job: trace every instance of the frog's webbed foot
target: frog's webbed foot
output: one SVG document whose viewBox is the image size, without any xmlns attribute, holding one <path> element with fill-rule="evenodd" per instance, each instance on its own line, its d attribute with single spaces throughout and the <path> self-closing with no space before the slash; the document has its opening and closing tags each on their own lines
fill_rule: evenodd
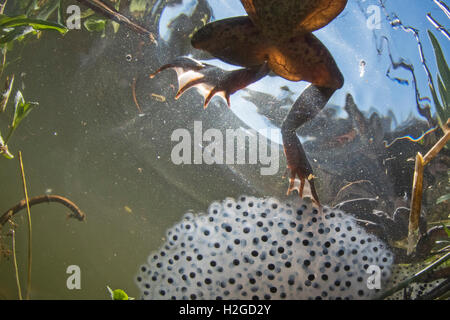
<svg viewBox="0 0 450 320">
<path fill-rule="evenodd" d="M 217 94 L 226 100 L 228 106 L 230 106 L 230 96 L 237 91 L 262 78 L 270 71 L 266 64 L 253 69 L 247 68 L 239 69 L 231 71 L 226 71 L 220 68 L 186 57 L 178 57 L 171 62 L 161 67 L 149 77 L 153 78 L 158 73 L 166 69 L 174 69 L 177 74 L 179 89 L 175 97 L 176 100 L 187 90 L 191 88 L 197 88 L 200 93 L 204 98 L 204 108 L 206 108 L 213 97 Z"/>
<path fill-rule="evenodd" d="M 286 156 L 289 175 L 289 187 L 287 191 L 288 196 L 292 191 L 297 190 L 300 197 L 303 197 L 303 193 L 306 181 L 308 181 L 312 199 L 319 207 L 320 205 L 319 199 L 315 189 L 313 171 L 307 159 L 302 146 L 297 137 L 295 132 L 292 132 L 295 136 L 283 132 L 284 150 Z M 296 188 L 296 179 L 299 178 L 299 184 Z M 290 143 L 286 141 L 292 141 Z"/>
<path fill-rule="evenodd" d="M 301 95 L 292 107 L 281 128 L 285 155 L 286 155 L 288 170 L 290 173 L 290 185 L 287 194 L 291 193 L 295 189 L 294 187 L 297 176 L 301 182 L 298 188 L 299 197 L 302 197 L 305 184 L 308 181 L 312 198 L 313 201 L 320 207 L 319 199 L 315 188 L 314 181 L 313 171 L 300 141 L 296 133 L 297 128 L 309 120 L 315 117 L 318 112 L 323 108 L 335 90 L 335 89 L 310 85 Z"/>
</svg>

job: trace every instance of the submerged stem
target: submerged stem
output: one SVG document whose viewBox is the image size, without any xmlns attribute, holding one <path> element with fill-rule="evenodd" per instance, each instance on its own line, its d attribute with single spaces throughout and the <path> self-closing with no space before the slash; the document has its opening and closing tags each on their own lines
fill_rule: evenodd
<svg viewBox="0 0 450 320">
<path fill-rule="evenodd" d="M 137 24 L 133 22 L 129 19 L 115 10 L 115 9 L 102 2 L 98 0 L 75 0 L 81 3 L 107 18 L 112 20 L 118 23 L 126 26 L 132 30 L 140 34 L 147 35 L 150 39 L 151 42 L 156 43 L 156 40 L 152 32 Z"/>
<path fill-rule="evenodd" d="M 22 300 L 22 296 L 20 282 L 18 271 L 18 267 L 17 263 L 15 245 L 15 231 L 13 230 L 11 230 L 12 234 L 12 249 L 14 266 L 15 270 L 16 284 L 17 284 L 19 300 Z"/>
<path fill-rule="evenodd" d="M 424 158 L 419 151 L 416 156 L 414 178 L 412 191 L 411 206 L 408 231 L 408 243 L 407 254 L 409 255 L 413 253 L 420 238 L 419 229 L 419 225 L 423 188 L 423 177 L 424 167 L 437 155 L 450 139 L 450 128 L 449 130 L 450 120 L 449 118 L 443 127 L 444 131 L 444 135 L 427 153 Z"/>
<path fill-rule="evenodd" d="M 32 255 L 32 234 L 31 215 L 26 184 L 26 180 L 25 175 L 22 158 L 22 154 L 20 150 L 18 154 L 19 156 L 19 160 L 21 172 L 23 187 L 25 198 L 27 211 L 28 225 L 28 270 L 27 287 L 26 298 L 28 301 L 30 297 L 31 287 L 31 277 Z"/>
<path fill-rule="evenodd" d="M 420 152 L 416 156 L 415 167 L 411 205 L 408 230 L 408 241 L 407 254 L 410 255 L 415 249 L 417 243 L 419 239 L 419 224 L 421 207 L 423 187 L 424 160 Z"/>
</svg>

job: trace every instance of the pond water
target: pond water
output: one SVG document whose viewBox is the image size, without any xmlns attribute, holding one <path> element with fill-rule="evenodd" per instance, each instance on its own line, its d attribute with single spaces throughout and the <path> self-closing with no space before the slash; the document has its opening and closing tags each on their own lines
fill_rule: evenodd
<svg viewBox="0 0 450 320">
<path fill-rule="evenodd" d="M 68 197 L 88 216 L 85 222 L 67 218 L 68 209 L 54 203 L 31 207 L 33 232 L 32 299 L 110 299 L 106 286 L 123 289 L 133 298 L 141 294 L 135 283 L 136 272 L 149 255 L 164 244 L 167 230 L 180 220 L 186 211 L 205 212 L 212 201 L 243 195 L 296 199 L 298 194 L 285 195 L 290 182 L 285 177 L 286 160 L 283 151 L 280 126 L 291 105 L 309 84 L 305 82 L 294 82 L 270 75 L 231 96 L 231 108 L 219 97 L 214 98 L 204 111 L 202 98 L 196 90 L 189 90 L 176 100 L 177 79 L 174 71 L 163 71 L 152 78 L 148 76 L 162 65 L 179 56 L 188 56 L 230 70 L 236 68 L 191 47 L 189 37 L 208 17 L 211 21 L 247 14 L 239 1 L 209 0 L 149 1 L 122 1 L 119 11 L 155 34 L 156 43 L 121 24 L 116 34 L 110 25 L 102 32 L 88 32 L 83 24 L 81 30 L 69 30 L 65 35 L 45 30 L 38 39 L 31 35 L 8 51 L 7 63 L 2 76 L 15 74 L 14 91 L 21 90 L 26 100 L 40 102 L 15 133 L 8 146 L 15 159 L 0 159 L 0 214 L 24 198 L 17 152 L 22 152 L 29 196 L 52 194 Z M 378 209 L 391 215 L 398 206 L 409 206 L 416 152 L 425 152 L 432 146 L 403 140 L 387 150 L 383 141 L 390 143 L 397 137 L 408 135 L 416 138 L 432 127 L 419 112 L 416 93 L 421 97 L 420 106 L 430 105 L 434 123 L 436 112 L 417 41 L 409 26 L 417 30 L 424 58 L 435 82 L 438 69 L 427 29 L 435 35 L 448 58 L 450 41 L 430 23 L 427 13 L 448 29 L 449 19 L 435 0 L 401 0 L 397 1 L 349 0 L 343 12 L 328 25 L 314 33 L 332 54 L 345 79 L 343 87 L 335 92 L 322 112 L 298 131 L 313 169 L 320 201 L 326 205 L 335 205 L 344 200 L 363 197 L 378 198 Z M 242 164 L 225 160 L 220 164 L 209 164 L 202 151 L 211 143 L 205 132 L 211 128 L 221 137 L 224 155 L 229 153 L 227 131 L 240 128 L 258 141 L 253 163 L 249 154 Z M 448 149 L 426 169 L 424 207 L 431 220 L 448 218 L 448 204 L 435 205 L 436 199 L 445 193 L 448 165 Z M 27 221 L 25 210 L 16 215 L 16 251 L 23 291 L 27 277 Z M 17 292 L 12 257 L 0 256 L 0 298 L 17 299 Z M 173 152 L 180 140 L 172 138 L 175 132 L 189 137 L 192 150 L 184 164 L 178 164 Z M 363 113 L 369 134 L 358 131 L 345 109 L 346 104 Z M 81 274 L 81 289 L 69 290 L 67 268 L 72 265 L 80 266 Z M 6 6 L 4 13 L 12 16 L 23 13 L 18 2 Z M 11 118 L 0 114 L 0 129 L 4 135 Z M 75 1 L 61 1 L 62 12 L 71 4 L 79 5 L 83 13 L 88 8 Z M 413 66 L 416 83 L 407 67 L 393 68 L 400 61 Z M 265 146 L 273 153 L 260 151 Z M 7 110 L 14 109 L 11 100 Z M 54 13 L 48 20 L 57 20 Z"/>
</svg>

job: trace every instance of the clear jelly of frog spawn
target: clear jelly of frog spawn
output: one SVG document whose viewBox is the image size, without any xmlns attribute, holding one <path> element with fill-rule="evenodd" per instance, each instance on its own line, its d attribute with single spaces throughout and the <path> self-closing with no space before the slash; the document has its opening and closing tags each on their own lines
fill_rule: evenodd
<svg viewBox="0 0 450 320">
<path fill-rule="evenodd" d="M 222 202 L 213 202 L 206 213 L 197 215 L 188 212 L 181 221 L 167 231 L 166 241 L 159 250 L 150 255 L 147 262 L 140 267 L 135 279 L 143 299 L 368 299 L 374 297 L 378 290 L 368 288 L 367 281 L 371 274 L 366 271 L 373 264 L 381 269 L 381 284 L 385 283 L 390 276 L 393 256 L 384 243 L 357 225 L 351 216 L 341 211 L 323 207 L 322 213 L 307 203 L 299 199 L 294 202 L 280 202 L 273 198 L 260 198 L 241 196 L 238 201 L 228 198 Z"/>
</svg>

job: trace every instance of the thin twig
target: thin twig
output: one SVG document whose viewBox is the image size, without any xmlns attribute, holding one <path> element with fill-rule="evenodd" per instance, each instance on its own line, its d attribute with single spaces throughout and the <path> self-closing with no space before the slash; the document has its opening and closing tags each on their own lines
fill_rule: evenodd
<svg viewBox="0 0 450 320">
<path fill-rule="evenodd" d="M 14 266 L 15 270 L 16 284 L 17 284 L 19 300 L 22 300 L 22 296 L 20 282 L 19 278 L 17 261 L 16 257 L 15 242 L 15 230 L 13 229 L 11 230 L 12 236 L 12 249 Z"/>
<path fill-rule="evenodd" d="M 446 125 L 444 126 L 445 132 L 444 136 L 434 145 L 424 157 L 424 165 L 428 164 L 440 151 L 447 143 L 450 139 L 450 129 L 448 129 L 450 126 L 450 119 L 448 119 Z"/>
<path fill-rule="evenodd" d="M 126 26 L 132 30 L 138 33 L 146 35 L 149 37 L 151 42 L 156 43 L 155 37 L 154 37 L 153 33 L 146 29 L 140 26 L 133 22 L 129 19 L 104 3 L 99 0 L 76 0 L 79 2 L 90 8 L 96 12 L 104 16 L 121 24 Z"/>
<path fill-rule="evenodd" d="M 70 209 L 72 213 L 68 216 L 78 219 L 79 221 L 83 221 L 86 219 L 86 215 L 78 208 L 76 204 L 64 197 L 56 195 L 43 195 L 37 196 L 29 199 L 29 205 L 30 207 L 41 203 L 45 203 L 56 202 L 61 204 L 65 206 Z M 0 226 L 5 224 L 12 216 L 20 211 L 26 207 L 26 201 L 22 200 L 14 206 L 7 210 L 0 218 Z"/>
<path fill-rule="evenodd" d="M 133 78 L 132 84 L 131 89 L 132 87 L 132 96 L 135 104 L 139 112 L 139 114 L 141 114 L 143 113 L 141 108 L 137 100 L 136 91 L 136 78 Z"/>
<path fill-rule="evenodd" d="M 25 175 L 22 158 L 22 154 L 20 150 L 19 152 L 19 160 L 21 172 L 23 187 L 25 198 L 27 211 L 28 225 L 28 273 L 27 286 L 26 299 L 29 300 L 31 291 L 31 276 L 32 256 L 32 233 L 31 216 L 29 202 L 27 189 L 26 184 L 26 180 Z"/>
</svg>

